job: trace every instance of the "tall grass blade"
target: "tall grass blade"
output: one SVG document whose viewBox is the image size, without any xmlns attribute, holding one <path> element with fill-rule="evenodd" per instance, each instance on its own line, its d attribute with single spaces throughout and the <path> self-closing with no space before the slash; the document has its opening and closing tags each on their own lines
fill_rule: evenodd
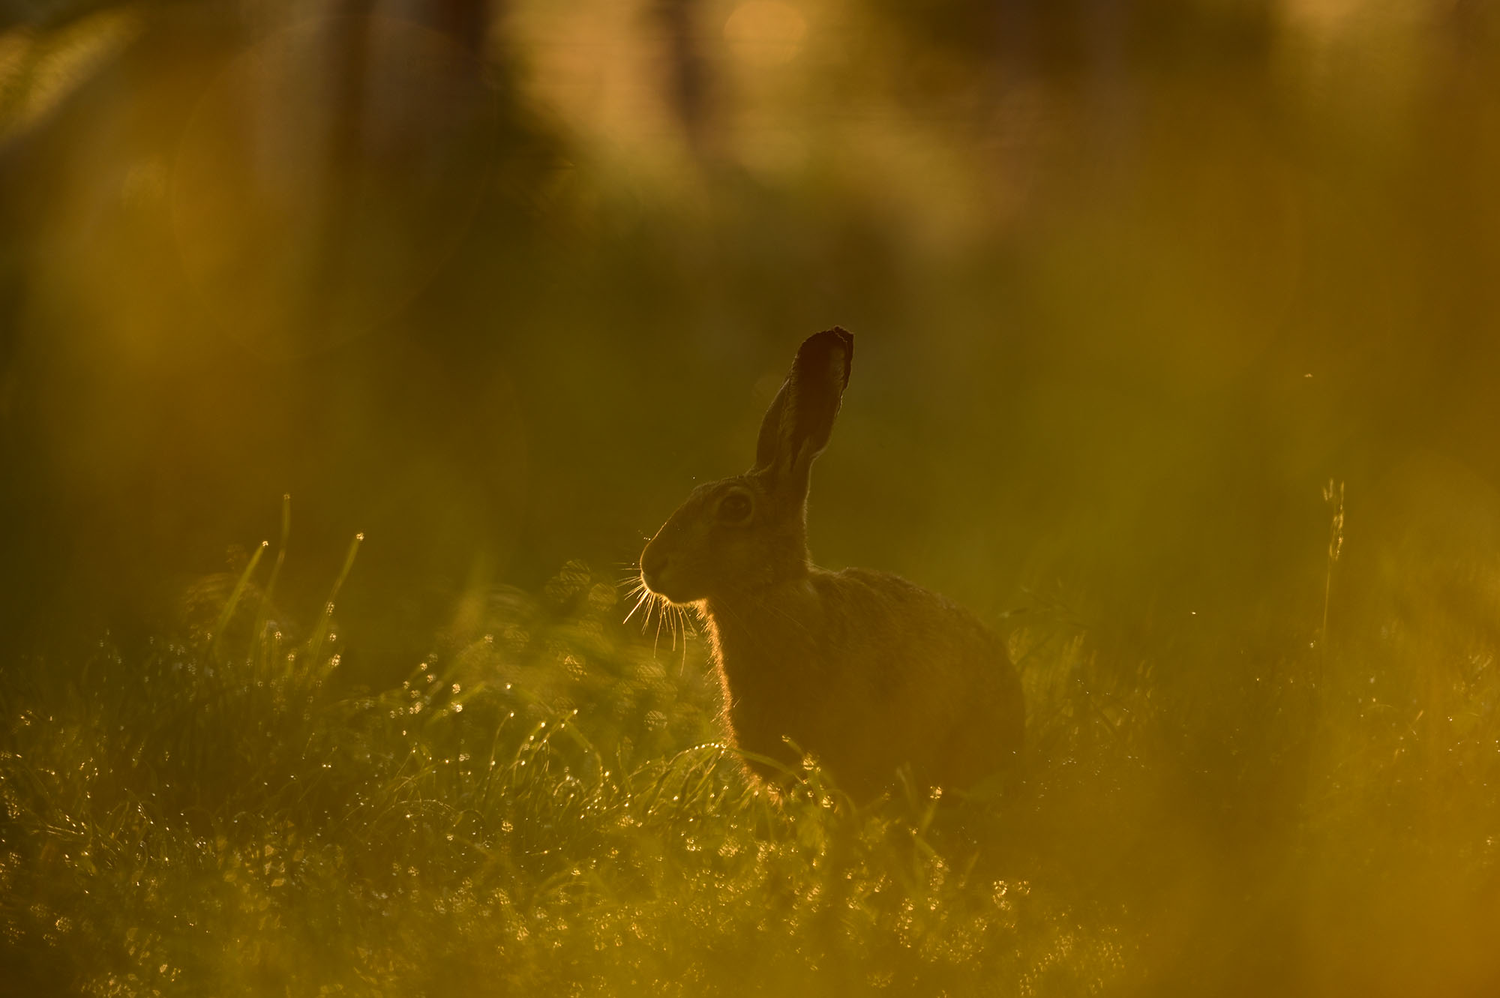
<svg viewBox="0 0 1500 998">
<path fill-rule="evenodd" d="M 250 559 L 248 564 L 237 581 L 215 623 L 211 638 L 211 654 L 217 657 L 222 646 L 223 633 L 231 620 L 241 598 L 269 542 L 263 540 Z"/>
</svg>

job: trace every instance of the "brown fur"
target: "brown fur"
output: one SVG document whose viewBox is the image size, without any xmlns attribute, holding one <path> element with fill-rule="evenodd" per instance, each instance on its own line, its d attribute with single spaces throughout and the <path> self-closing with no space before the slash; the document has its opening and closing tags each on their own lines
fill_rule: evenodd
<svg viewBox="0 0 1500 998">
<path fill-rule="evenodd" d="M 1023 743 L 1024 707 L 1019 682 L 998 639 L 962 607 L 894 575 L 857 568 L 832 573 L 812 565 L 806 545 L 805 511 L 811 463 L 826 444 L 848 376 L 853 337 L 839 328 L 807 339 L 762 428 L 756 467 L 748 473 L 697 487 L 648 544 L 642 556 L 642 578 L 651 591 L 674 602 L 694 605 L 706 623 L 725 694 L 728 737 L 742 750 L 795 767 L 799 762 L 786 739 L 818 758 L 845 788 L 859 795 L 890 787 L 899 767 L 908 766 L 918 783 L 964 788 L 1005 767 L 1019 755 Z"/>
</svg>

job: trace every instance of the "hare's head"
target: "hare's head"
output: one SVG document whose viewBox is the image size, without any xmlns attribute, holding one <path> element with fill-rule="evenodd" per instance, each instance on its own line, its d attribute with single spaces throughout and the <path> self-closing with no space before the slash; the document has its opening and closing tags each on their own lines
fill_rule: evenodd
<svg viewBox="0 0 1500 998">
<path fill-rule="evenodd" d="M 754 468 L 744 474 L 705 484 L 695 489 L 648 543 L 641 557 L 642 579 L 651 591 L 675 603 L 686 603 L 759 588 L 807 574 L 809 563 L 805 532 L 805 506 L 812 462 L 826 445 L 850 374 L 854 337 L 839 327 L 810 336 L 800 347 L 789 374 L 763 420 Z"/>
</svg>

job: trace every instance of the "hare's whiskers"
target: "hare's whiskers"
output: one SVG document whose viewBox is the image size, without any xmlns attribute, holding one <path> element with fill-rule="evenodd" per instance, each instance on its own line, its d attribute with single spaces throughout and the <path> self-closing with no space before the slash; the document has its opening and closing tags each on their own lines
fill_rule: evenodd
<svg viewBox="0 0 1500 998">
<path fill-rule="evenodd" d="M 693 622 L 695 611 L 685 606 L 679 606 L 678 611 L 678 618 L 682 633 L 682 654 L 680 668 L 680 672 L 685 672 L 687 653 L 690 639 L 697 637 L 698 631 Z"/>
<path fill-rule="evenodd" d="M 662 624 L 666 616 L 666 607 L 670 605 L 663 600 L 659 605 L 660 611 L 657 616 L 657 623 L 655 635 L 653 642 L 653 658 L 655 657 L 658 648 Z"/>
<path fill-rule="evenodd" d="M 640 608 L 643 604 L 652 601 L 654 594 L 643 588 L 639 596 L 632 608 L 621 623 L 628 622 Z M 649 619 L 649 607 L 647 613 L 647 619 Z"/>
</svg>

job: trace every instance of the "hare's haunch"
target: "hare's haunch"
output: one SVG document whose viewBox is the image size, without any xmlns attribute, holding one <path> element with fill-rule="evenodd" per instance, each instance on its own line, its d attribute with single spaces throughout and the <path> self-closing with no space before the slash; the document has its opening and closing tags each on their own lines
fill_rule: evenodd
<svg viewBox="0 0 1500 998">
<path fill-rule="evenodd" d="M 838 327 L 806 339 L 761 426 L 755 464 L 750 472 L 697 487 L 644 548 L 641 559 L 642 579 L 650 591 L 676 604 L 692 604 L 704 620 L 725 694 L 727 735 L 743 751 L 797 766 L 787 740 L 818 758 L 841 784 L 856 794 L 876 793 L 891 784 L 899 767 L 908 766 L 918 783 L 965 788 L 1013 763 L 1023 747 L 1024 707 L 1019 683 L 1001 642 L 964 608 L 892 574 L 853 568 L 834 573 L 812 565 L 807 546 L 805 513 L 812 463 L 828 442 L 852 365 L 853 335 Z"/>
</svg>

